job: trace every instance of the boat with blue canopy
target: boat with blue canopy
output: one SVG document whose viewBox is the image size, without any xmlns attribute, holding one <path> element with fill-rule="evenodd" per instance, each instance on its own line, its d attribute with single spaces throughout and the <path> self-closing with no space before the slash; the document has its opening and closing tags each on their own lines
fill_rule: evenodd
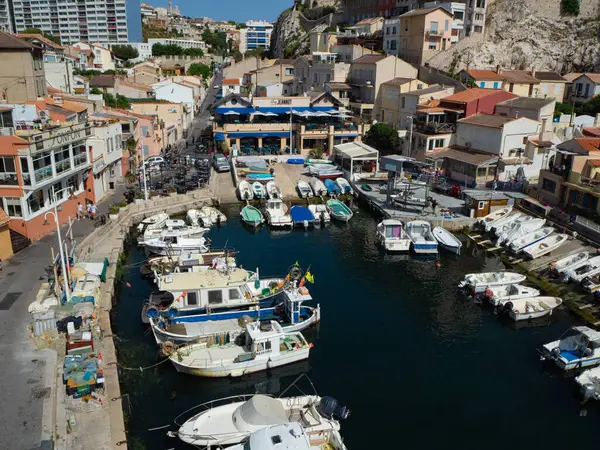
<svg viewBox="0 0 600 450">
<path fill-rule="evenodd" d="M 342 192 L 339 186 L 334 180 L 330 179 L 324 179 L 323 181 L 327 190 L 329 195 L 331 196 L 338 195 Z"/>
<path fill-rule="evenodd" d="M 315 219 L 311 211 L 306 207 L 295 205 L 290 210 L 291 215 L 294 226 L 302 226 L 305 228 L 315 225 Z"/>
</svg>

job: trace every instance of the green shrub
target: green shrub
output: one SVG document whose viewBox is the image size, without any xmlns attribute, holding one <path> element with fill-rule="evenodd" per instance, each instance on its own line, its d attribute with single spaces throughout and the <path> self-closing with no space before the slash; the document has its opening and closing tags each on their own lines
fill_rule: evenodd
<svg viewBox="0 0 600 450">
<path fill-rule="evenodd" d="M 580 12 L 580 1 L 578 0 L 561 0 L 561 12 L 565 15 L 578 16 Z"/>
</svg>

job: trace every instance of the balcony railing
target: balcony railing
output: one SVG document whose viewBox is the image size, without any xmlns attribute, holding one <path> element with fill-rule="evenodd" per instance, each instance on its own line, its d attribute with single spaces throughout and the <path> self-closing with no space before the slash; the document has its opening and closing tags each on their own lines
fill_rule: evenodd
<svg viewBox="0 0 600 450">
<path fill-rule="evenodd" d="M 426 30 L 426 35 L 432 37 L 440 37 L 443 35 L 443 31 L 439 30 L 435 30 L 429 29 L 431 30 Z"/>
<path fill-rule="evenodd" d="M 443 134 L 454 133 L 456 130 L 456 126 L 453 124 L 444 123 L 428 122 L 416 122 L 416 131 L 426 134 Z"/>
<path fill-rule="evenodd" d="M 86 153 L 82 153 L 74 156 L 74 161 L 75 167 L 81 166 L 87 162 L 87 157 Z"/>
<path fill-rule="evenodd" d="M 290 126 L 289 122 L 283 122 L 281 123 L 230 123 L 220 124 L 216 123 L 214 129 L 215 131 L 228 132 L 234 132 L 238 131 L 240 132 L 247 131 L 251 132 L 266 131 L 290 131 Z"/>
<path fill-rule="evenodd" d="M 0 173 L 0 185 L 18 186 L 18 178 L 16 173 Z"/>
<path fill-rule="evenodd" d="M 556 175 L 561 178 L 564 182 L 569 176 L 571 171 L 571 167 L 565 167 L 567 166 L 563 167 L 549 167 L 548 169 L 541 171 L 543 172 Z"/>
</svg>

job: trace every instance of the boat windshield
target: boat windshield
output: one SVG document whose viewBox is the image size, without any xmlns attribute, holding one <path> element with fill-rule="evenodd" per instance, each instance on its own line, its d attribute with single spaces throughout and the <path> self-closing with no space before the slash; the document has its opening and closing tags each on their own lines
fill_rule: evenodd
<svg viewBox="0 0 600 450">
<path fill-rule="evenodd" d="M 386 238 L 399 238 L 401 235 L 401 226 L 397 225 L 394 225 L 386 227 L 385 234 Z"/>
</svg>

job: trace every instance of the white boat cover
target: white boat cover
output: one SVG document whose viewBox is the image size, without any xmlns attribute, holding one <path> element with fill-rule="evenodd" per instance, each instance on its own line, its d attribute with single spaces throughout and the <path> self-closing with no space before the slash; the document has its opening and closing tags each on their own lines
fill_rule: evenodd
<svg viewBox="0 0 600 450">
<path fill-rule="evenodd" d="M 267 396 L 258 394 L 254 396 L 239 407 L 233 414 L 236 427 L 241 431 L 245 430 L 244 424 L 255 426 L 264 426 L 289 423 L 289 419 L 281 401 Z M 242 419 L 240 421 L 235 419 Z"/>
</svg>

